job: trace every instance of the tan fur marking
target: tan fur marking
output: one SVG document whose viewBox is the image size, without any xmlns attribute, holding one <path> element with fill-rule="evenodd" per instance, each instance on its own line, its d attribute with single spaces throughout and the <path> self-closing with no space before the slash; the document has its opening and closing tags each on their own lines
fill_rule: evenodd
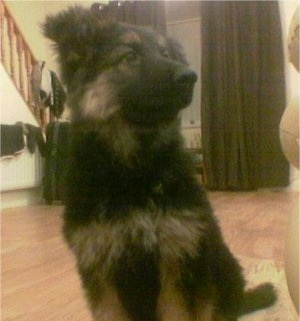
<svg viewBox="0 0 300 321">
<path fill-rule="evenodd" d="M 162 219 L 157 226 L 157 233 L 159 240 L 159 244 L 161 256 L 161 276 L 163 280 L 166 275 L 172 274 L 173 278 L 178 278 L 179 269 L 179 265 L 187 256 L 194 257 L 198 255 L 199 245 L 201 243 L 201 239 L 204 235 L 204 226 L 200 223 L 190 219 L 188 212 L 182 214 L 179 216 L 173 215 L 167 218 Z"/>
<path fill-rule="evenodd" d="M 96 321 L 130 321 L 119 300 L 115 289 L 111 288 L 108 288 L 104 294 L 103 298 L 99 304 L 93 310 L 93 320 Z"/>
<path fill-rule="evenodd" d="M 101 74 L 93 83 L 89 84 L 82 99 L 80 103 L 82 110 L 82 115 L 87 118 L 96 119 L 107 119 L 111 115 L 116 112 L 119 108 L 118 104 L 115 101 L 115 94 L 109 84 L 108 77 L 109 79 L 109 71 Z"/>
<path fill-rule="evenodd" d="M 138 148 L 138 142 L 132 129 L 129 124 L 124 121 L 120 116 L 116 114 L 101 125 L 101 132 L 99 133 L 102 138 L 104 137 L 108 145 L 108 147 L 112 148 L 116 155 L 123 159 L 127 166 L 129 166 L 137 161 L 136 156 L 136 152 Z"/>
<path fill-rule="evenodd" d="M 191 317 L 188 312 L 186 308 L 182 297 L 178 291 L 173 283 L 174 282 L 171 278 L 167 280 L 165 279 L 162 285 L 161 291 L 158 300 L 158 314 L 162 321 L 191 321 Z"/>
<path fill-rule="evenodd" d="M 158 302 L 158 313 L 162 321 L 221 321 L 221 319 L 214 319 L 214 310 L 213 305 L 207 302 L 198 302 L 196 311 L 194 315 L 191 315 L 188 310 L 185 303 L 181 293 L 178 290 L 174 284 L 175 280 L 170 277 L 164 281 L 159 297 Z"/>
<path fill-rule="evenodd" d="M 187 255 L 193 257 L 197 255 L 198 247 L 204 232 L 202 232 L 203 226 L 195 221 L 185 218 L 183 214 L 177 217 L 148 213 L 132 212 L 130 216 L 123 221 L 112 224 L 108 223 L 92 223 L 88 226 L 79 229 L 78 232 L 74 232 L 69 240 L 71 247 L 78 258 L 81 265 L 88 266 L 96 261 L 102 262 L 101 267 L 104 270 L 109 269 L 114 262 L 118 259 L 122 252 L 126 251 L 126 247 L 128 243 L 138 242 L 147 250 L 152 248 L 158 245 L 161 253 L 162 261 L 163 265 L 174 268 Z"/>
<path fill-rule="evenodd" d="M 216 315 L 215 312 L 215 308 L 213 302 L 199 300 L 197 304 L 196 317 L 195 321 L 222 321 L 222 319 L 215 319 Z"/>
<path fill-rule="evenodd" d="M 74 252 L 78 260 L 79 265 L 83 268 L 88 267 L 96 262 L 99 262 L 99 271 L 105 277 L 110 270 L 111 267 L 126 250 L 127 243 L 133 243 L 138 239 L 145 249 L 151 249 L 157 243 L 157 239 L 155 233 L 154 225 L 150 218 L 134 214 L 125 222 L 115 223 L 114 224 L 106 223 L 93 223 L 86 227 L 82 228 L 73 234 L 69 240 L 71 248 Z"/>
<path fill-rule="evenodd" d="M 129 45 L 137 43 L 141 43 L 142 41 L 138 33 L 134 31 L 130 31 L 125 34 L 121 36 L 120 41 L 123 43 L 121 44 Z"/>
<path fill-rule="evenodd" d="M 166 40 L 162 35 L 158 34 L 157 37 L 157 41 L 160 47 L 162 48 L 166 48 L 167 46 L 167 42 Z"/>
</svg>

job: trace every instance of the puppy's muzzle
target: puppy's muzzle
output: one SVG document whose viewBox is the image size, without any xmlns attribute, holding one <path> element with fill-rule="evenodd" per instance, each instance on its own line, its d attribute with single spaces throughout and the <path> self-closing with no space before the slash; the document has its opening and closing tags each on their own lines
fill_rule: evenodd
<svg viewBox="0 0 300 321">
<path fill-rule="evenodd" d="M 197 80 L 197 74 L 193 71 L 185 67 L 181 67 L 183 68 L 179 68 L 174 74 L 174 78 L 173 80 L 177 85 L 185 87 L 193 86 L 194 84 Z"/>
<path fill-rule="evenodd" d="M 196 73 L 187 67 L 186 66 L 182 66 L 175 71 L 173 75 L 173 82 L 175 90 L 177 91 L 179 96 L 178 95 L 179 109 L 184 108 L 191 102 L 193 93 L 194 85 L 198 78 Z"/>
</svg>

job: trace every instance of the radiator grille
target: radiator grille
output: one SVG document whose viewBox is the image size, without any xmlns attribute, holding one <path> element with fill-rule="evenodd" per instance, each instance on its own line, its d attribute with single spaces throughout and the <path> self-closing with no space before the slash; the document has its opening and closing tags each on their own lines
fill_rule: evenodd
<svg viewBox="0 0 300 321">
<path fill-rule="evenodd" d="M 41 185 L 43 176 L 43 159 L 38 150 L 33 154 L 26 150 L 18 155 L 12 158 L 7 158 L 1 159 L 1 191 L 5 191 L 25 189 L 37 187 Z"/>
</svg>

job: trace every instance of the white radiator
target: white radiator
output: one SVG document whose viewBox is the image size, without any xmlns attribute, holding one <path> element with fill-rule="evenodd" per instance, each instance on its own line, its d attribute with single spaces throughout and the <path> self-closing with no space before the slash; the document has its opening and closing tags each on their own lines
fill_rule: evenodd
<svg viewBox="0 0 300 321">
<path fill-rule="evenodd" d="M 34 154 L 32 154 L 26 149 L 21 153 L 12 158 L 7 158 L 1 159 L 1 192 L 5 191 L 18 190 L 32 188 L 40 186 L 42 182 L 43 174 L 43 159 L 39 152 L 37 148 Z"/>
</svg>

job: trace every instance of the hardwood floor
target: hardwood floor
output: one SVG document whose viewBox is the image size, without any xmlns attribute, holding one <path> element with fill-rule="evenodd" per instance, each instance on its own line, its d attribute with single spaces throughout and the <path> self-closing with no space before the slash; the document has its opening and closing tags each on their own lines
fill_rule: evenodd
<svg viewBox="0 0 300 321">
<path fill-rule="evenodd" d="M 233 252 L 238 255 L 244 255 L 264 259 L 273 259 L 278 262 L 284 262 L 284 246 L 286 235 L 286 230 L 289 214 L 298 204 L 299 200 L 299 196 L 298 192 L 271 191 L 266 191 L 242 193 L 226 193 L 220 192 L 210 193 L 210 199 L 226 240 Z"/>
<path fill-rule="evenodd" d="M 78 277 L 74 267 L 75 263 L 73 258 L 63 241 L 60 231 L 62 223 L 61 216 L 63 207 L 57 206 L 37 206 L 4 210 L 1 215 L 2 249 L 2 321 L 91 321 L 85 302 Z M 264 191 L 260 192 L 238 193 L 210 192 L 209 196 L 227 241 L 234 254 L 264 259 L 272 259 L 283 265 L 285 236 L 289 212 L 298 204 L 299 196 L 297 192 L 280 191 L 276 192 Z"/>
</svg>

